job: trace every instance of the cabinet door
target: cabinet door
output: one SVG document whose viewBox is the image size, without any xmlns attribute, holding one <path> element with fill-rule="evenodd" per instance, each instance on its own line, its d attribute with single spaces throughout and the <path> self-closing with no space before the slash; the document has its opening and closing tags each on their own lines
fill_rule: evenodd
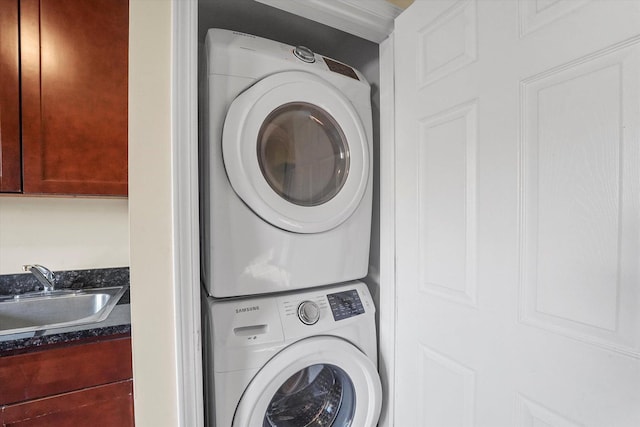
<svg viewBox="0 0 640 427">
<path fill-rule="evenodd" d="M 0 192 L 19 192 L 21 188 L 20 140 L 20 110 L 19 85 L 18 10 L 18 0 L 0 0 Z"/>
<path fill-rule="evenodd" d="M 54 426 L 59 427 L 73 427 L 90 425 L 94 427 L 125 427 L 134 425 L 132 379 L 121 382 L 99 386 L 83 390 L 40 399 L 5 407 L 0 417 L 3 426 L 36 427 Z"/>
<path fill-rule="evenodd" d="M 20 0 L 22 87 L 22 132 L 24 193 L 108 195 L 126 195 L 127 191 L 128 7 L 128 0 Z"/>
<path fill-rule="evenodd" d="M 29 353 L 0 357 L 0 406 L 13 404 L 107 384 L 132 379 L 131 339 L 127 337 L 50 349 L 46 349 Z"/>
<path fill-rule="evenodd" d="M 48 426 L 82 426 L 86 425 L 110 427 L 133 426 L 131 341 L 129 337 L 117 337 L 100 341 L 40 350 L 29 353 L 0 357 L 0 426 L 19 426 L 23 427 Z"/>
</svg>

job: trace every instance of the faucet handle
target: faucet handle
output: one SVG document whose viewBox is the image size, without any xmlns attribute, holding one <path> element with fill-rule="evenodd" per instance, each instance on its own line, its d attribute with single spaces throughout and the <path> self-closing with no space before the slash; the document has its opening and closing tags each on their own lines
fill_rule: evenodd
<svg viewBox="0 0 640 427">
<path fill-rule="evenodd" d="M 22 266 L 23 270 L 23 271 L 28 272 L 26 271 L 31 272 L 33 268 L 37 270 L 49 280 L 53 280 L 55 278 L 55 274 L 49 269 L 41 265 L 37 264 L 28 264 Z"/>
<path fill-rule="evenodd" d="M 44 291 L 54 291 L 55 282 L 56 278 L 54 273 L 50 270 L 42 265 L 36 264 L 32 265 L 28 264 L 22 266 L 23 271 L 27 271 L 32 273 L 36 278 L 44 287 Z"/>
</svg>

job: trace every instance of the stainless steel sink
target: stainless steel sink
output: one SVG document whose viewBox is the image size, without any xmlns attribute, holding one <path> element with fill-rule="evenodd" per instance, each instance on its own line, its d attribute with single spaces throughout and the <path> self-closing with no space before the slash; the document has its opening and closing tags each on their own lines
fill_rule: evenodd
<svg viewBox="0 0 640 427">
<path fill-rule="evenodd" d="M 99 322 L 105 320 L 129 286 L 86 289 L 81 291 L 59 290 L 0 298 L 0 335 L 22 333 Z"/>
</svg>

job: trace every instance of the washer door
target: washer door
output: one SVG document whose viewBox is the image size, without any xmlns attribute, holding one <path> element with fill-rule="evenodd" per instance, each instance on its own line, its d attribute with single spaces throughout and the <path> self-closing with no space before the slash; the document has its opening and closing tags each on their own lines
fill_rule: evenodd
<svg viewBox="0 0 640 427">
<path fill-rule="evenodd" d="M 377 424 L 381 407 L 381 385 L 375 366 L 363 353 L 350 343 L 335 337 L 319 336 L 300 341 L 286 348 L 270 360 L 254 377 L 241 398 L 234 417 L 233 427 L 365 427 L 372 427 Z"/>
<path fill-rule="evenodd" d="M 359 117 L 349 100 L 334 87 L 315 75 L 296 70 L 272 75 L 261 80 L 237 97 L 230 106 L 224 123 L 222 147 L 225 168 L 234 191 L 261 218 L 279 228 L 300 233 L 316 233 L 332 229 L 347 219 L 359 205 L 365 191 L 369 174 L 369 151 L 366 133 Z"/>
</svg>

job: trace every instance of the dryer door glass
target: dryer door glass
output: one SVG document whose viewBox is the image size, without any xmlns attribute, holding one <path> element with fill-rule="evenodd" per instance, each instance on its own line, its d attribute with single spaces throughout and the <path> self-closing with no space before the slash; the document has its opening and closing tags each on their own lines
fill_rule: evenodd
<svg viewBox="0 0 640 427">
<path fill-rule="evenodd" d="M 302 102 L 293 102 L 278 107 L 267 116 L 258 133 L 257 152 L 261 172 L 273 190 L 289 202 L 302 206 L 318 206 L 330 200 L 342 189 L 349 171 L 350 152 L 343 131 L 330 114 L 315 105 Z"/>
<path fill-rule="evenodd" d="M 263 422 L 263 427 L 339 427 L 351 427 L 355 409 L 355 395 L 353 383 L 343 370 L 333 365 L 327 364 L 315 364 L 297 372 L 286 380 L 276 392 L 269 403 Z"/>
</svg>

